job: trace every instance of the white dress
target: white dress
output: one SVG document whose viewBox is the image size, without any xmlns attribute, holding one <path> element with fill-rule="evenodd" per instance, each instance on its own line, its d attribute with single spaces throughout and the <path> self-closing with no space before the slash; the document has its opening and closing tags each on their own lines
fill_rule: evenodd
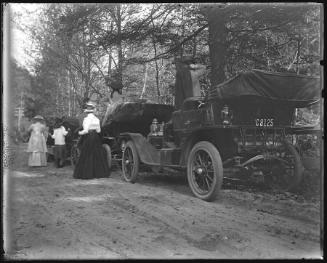
<svg viewBox="0 0 327 263">
<path fill-rule="evenodd" d="M 31 130 L 31 135 L 28 144 L 27 152 L 29 152 L 28 165 L 31 166 L 46 166 L 47 164 L 46 156 L 47 150 L 45 135 L 46 131 L 46 127 L 43 123 L 36 122 L 29 127 L 30 132 Z"/>
</svg>

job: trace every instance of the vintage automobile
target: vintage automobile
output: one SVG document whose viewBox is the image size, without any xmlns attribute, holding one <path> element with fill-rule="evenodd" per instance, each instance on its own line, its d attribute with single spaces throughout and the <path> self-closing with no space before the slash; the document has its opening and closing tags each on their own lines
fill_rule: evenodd
<svg viewBox="0 0 327 263">
<path fill-rule="evenodd" d="M 295 146 L 288 140 L 299 127 L 294 127 L 294 113 L 296 108 L 306 107 L 320 101 L 320 82 L 319 78 L 286 73 L 275 73 L 256 70 L 252 70 L 241 74 L 211 89 L 207 97 L 190 97 L 185 99 L 182 108 L 174 111 L 171 106 L 155 104 L 139 103 L 122 104 L 112 111 L 110 117 L 103 127 L 104 135 L 104 142 L 110 148 L 111 158 L 121 161 L 122 175 L 125 180 L 132 183 L 136 181 L 141 165 L 151 167 L 158 170 L 164 168 L 180 169 L 185 170 L 190 188 L 196 197 L 208 201 L 214 200 L 220 192 L 224 176 L 232 179 L 247 177 L 257 181 L 282 190 L 288 191 L 296 188 L 301 181 L 303 174 L 303 167 L 300 155 Z M 310 132 L 311 127 L 305 127 L 306 132 Z M 152 121 L 155 117 L 158 123 Z"/>
<path fill-rule="evenodd" d="M 120 135 L 125 132 L 131 132 L 140 134 L 146 137 L 149 132 L 149 127 L 153 119 L 156 117 L 165 122 L 167 122 L 171 117 L 173 110 L 173 106 L 151 103 L 149 103 L 143 100 L 131 102 L 125 102 L 114 105 L 109 113 L 107 113 L 104 117 L 101 134 L 103 142 L 103 146 L 106 152 L 109 167 L 112 167 L 112 160 L 118 161 L 120 166 L 122 154 Z M 71 150 L 71 156 L 72 164 L 75 165 L 80 153 L 80 142 L 81 138 L 77 135 L 78 129 L 73 133 L 75 134 L 74 145 Z"/>
</svg>

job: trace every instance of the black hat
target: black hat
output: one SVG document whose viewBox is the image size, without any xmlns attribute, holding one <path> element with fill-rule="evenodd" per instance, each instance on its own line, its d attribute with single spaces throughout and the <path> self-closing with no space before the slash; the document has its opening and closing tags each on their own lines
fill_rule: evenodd
<svg viewBox="0 0 327 263">
<path fill-rule="evenodd" d="M 61 119 L 57 117 L 55 119 L 54 127 L 60 127 L 61 126 L 63 122 L 62 119 Z"/>
</svg>

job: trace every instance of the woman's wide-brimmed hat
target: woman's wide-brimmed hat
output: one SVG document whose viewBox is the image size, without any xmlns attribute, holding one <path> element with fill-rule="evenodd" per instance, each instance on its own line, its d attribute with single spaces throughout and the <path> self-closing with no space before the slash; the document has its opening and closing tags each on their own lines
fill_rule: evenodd
<svg viewBox="0 0 327 263">
<path fill-rule="evenodd" d="M 36 116 L 32 118 L 35 120 L 40 120 L 44 121 L 44 118 L 40 115 L 36 115 Z"/>
<path fill-rule="evenodd" d="M 91 113 L 95 111 L 96 106 L 94 102 L 90 101 L 86 103 L 86 107 L 84 111 L 86 113 Z"/>
</svg>

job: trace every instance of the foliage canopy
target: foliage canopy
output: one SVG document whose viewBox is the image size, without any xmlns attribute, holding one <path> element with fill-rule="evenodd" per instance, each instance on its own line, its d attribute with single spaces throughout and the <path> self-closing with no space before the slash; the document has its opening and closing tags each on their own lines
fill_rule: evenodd
<svg viewBox="0 0 327 263">
<path fill-rule="evenodd" d="M 109 4 L 46 4 L 40 18 L 41 22 L 36 26 L 23 28 L 33 39 L 38 52 L 33 74 L 27 74 L 31 84 L 24 94 L 24 101 L 26 105 L 26 116 L 31 117 L 36 113 L 51 117 L 56 116 L 74 116 L 79 113 L 87 97 L 96 100 L 100 106 L 100 114 L 104 115 L 107 104 L 112 102 L 110 92 L 121 90 L 125 100 L 141 98 L 160 103 L 173 104 L 175 73 L 175 59 L 187 55 L 195 57 L 209 69 L 201 81 L 203 92 L 213 85 L 218 84 L 240 72 L 255 68 L 277 72 L 290 71 L 310 75 L 320 75 L 319 61 L 321 57 L 320 36 L 321 6 L 317 4 L 207 4 Z M 14 17 L 14 22 L 22 24 L 18 17 Z"/>
</svg>

